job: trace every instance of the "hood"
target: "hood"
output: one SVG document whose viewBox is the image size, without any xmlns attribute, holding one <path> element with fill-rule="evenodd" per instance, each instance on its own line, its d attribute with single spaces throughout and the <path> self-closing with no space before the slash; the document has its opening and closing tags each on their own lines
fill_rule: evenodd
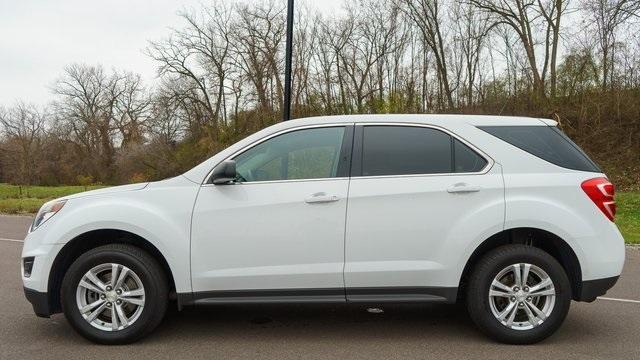
<svg viewBox="0 0 640 360">
<path fill-rule="evenodd" d="M 89 196 L 102 195 L 132 191 L 144 189 L 150 183 L 146 182 L 147 183 L 140 183 L 117 186 L 100 189 L 88 191 L 66 196 L 60 198 L 60 200 L 65 200 L 85 197 Z"/>
</svg>

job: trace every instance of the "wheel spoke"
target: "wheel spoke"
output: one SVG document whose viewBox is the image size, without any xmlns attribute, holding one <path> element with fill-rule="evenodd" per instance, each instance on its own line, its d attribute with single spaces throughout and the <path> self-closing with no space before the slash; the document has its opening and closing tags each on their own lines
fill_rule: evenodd
<svg viewBox="0 0 640 360">
<path fill-rule="evenodd" d="M 103 312 L 106 307 L 106 302 L 105 302 L 102 304 L 95 310 L 86 318 L 86 321 L 90 323 L 101 313 Z"/>
<path fill-rule="evenodd" d="M 534 292 L 530 292 L 529 295 L 530 296 L 535 297 L 544 296 L 548 296 L 555 295 L 555 289 L 553 288 L 549 288 L 551 289 L 542 290 Z"/>
<path fill-rule="evenodd" d="M 513 302 L 513 308 L 507 320 L 506 321 L 506 325 L 510 327 L 512 326 L 513 322 L 518 311 L 518 309 L 515 302 Z"/>
<path fill-rule="evenodd" d="M 135 305 L 142 306 L 144 305 L 144 301 L 143 299 L 133 298 L 129 298 L 121 297 L 121 300 Z"/>
<path fill-rule="evenodd" d="M 92 271 L 88 271 L 85 275 L 85 279 L 90 283 L 95 285 L 100 291 L 98 292 L 103 292 L 106 290 L 106 286 Z"/>
<path fill-rule="evenodd" d="M 81 313 L 84 314 L 94 309 L 105 302 L 105 300 L 101 299 L 98 300 L 85 306 L 81 309 L 80 310 Z"/>
<path fill-rule="evenodd" d="M 84 280 L 81 280 L 79 284 L 79 286 L 95 292 L 101 294 L 105 292 L 103 291 L 94 285 Z"/>
<path fill-rule="evenodd" d="M 115 282 L 114 288 L 116 288 L 116 289 L 121 287 L 130 270 L 126 267 L 123 267 L 120 273 L 116 283 Z"/>
<path fill-rule="evenodd" d="M 523 286 L 522 281 L 521 264 L 514 264 L 513 267 L 513 271 L 515 278 L 515 285 L 521 287 Z"/>
<path fill-rule="evenodd" d="M 111 274 L 110 285 L 114 288 L 116 287 L 116 283 L 118 278 L 119 268 L 120 266 L 117 264 L 112 264 Z"/>
<path fill-rule="evenodd" d="M 544 321 L 546 320 L 546 316 L 543 311 L 542 311 L 534 304 L 530 302 L 526 304 L 535 314 L 540 320 Z"/>
<path fill-rule="evenodd" d="M 128 320 L 123 310 L 121 305 L 116 305 L 115 307 L 118 318 L 122 326 L 126 327 L 128 324 Z"/>
<path fill-rule="evenodd" d="M 111 322 L 112 330 L 116 331 L 119 327 L 118 320 L 118 316 L 115 305 L 112 305 L 111 308 Z"/>
<path fill-rule="evenodd" d="M 494 279 L 492 283 L 492 286 L 502 290 L 506 292 L 510 292 L 512 291 L 511 288 L 496 279 Z"/>
<path fill-rule="evenodd" d="M 544 279 L 539 283 L 531 287 L 530 288 L 530 293 L 533 293 L 541 289 L 543 289 L 553 284 L 552 280 L 548 277 Z"/>
<path fill-rule="evenodd" d="M 490 297 L 510 297 L 511 295 L 512 294 L 508 293 L 492 289 L 489 294 Z"/>
<path fill-rule="evenodd" d="M 134 289 L 134 290 L 122 292 L 121 297 L 131 297 L 144 296 L 145 294 L 144 289 Z"/>
<path fill-rule="evenodd" d="M 524 264 L 523 268 L 522 281 L 522 285 L 523 287 L 527 286 L 527 282 L 529 275 L 529 273 L 531 266 L 530 264 Z"/>
<path fill-rule="evenodd" d="M 525 302 L 523 307 L 526 314 L 529 320 L 529 322 L 532 326 L 536 326 L 537 324 L 537 319 L 535 315 L 532 312 L 528 304 Z"/>
<path fill-rule="evenodd" d="M 506 321 L 507 317 L 511 314 L 512 310 L 515 308 L 515 304 L 514 302 L 510 302 L 508 306 L 498 314 L 498 318 L 502 321 Z"/>
</svg>

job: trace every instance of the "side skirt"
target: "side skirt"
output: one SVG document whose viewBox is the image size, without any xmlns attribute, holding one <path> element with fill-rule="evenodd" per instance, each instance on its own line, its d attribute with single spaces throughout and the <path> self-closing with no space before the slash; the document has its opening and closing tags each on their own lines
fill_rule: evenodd
<svg viewBox="0 0 640 360">
<path fill-rule="evenodd" d="M 346 294 L 348 302 L 357 303 L 403 303 L 412 302 L 445 303 L 456 303 L 458 287 L 383 287 L 379 288 L 375 288 L 350 288 L 346 290 Z"/>
<path fill-rule="evenodd" d="M 304 289 L 234 290 L 227 290 L 186 293 L 177 293 L 178 308 L 191 305 L 245 304 L 276 304 L 317 303 L 405 303 L 409 302 L 430 303 L 455 303 L 458 289 L 454 287 L 384 287 L 380 288 L 352 288 L 346 289 L 340 288 Z"/>
</svg>

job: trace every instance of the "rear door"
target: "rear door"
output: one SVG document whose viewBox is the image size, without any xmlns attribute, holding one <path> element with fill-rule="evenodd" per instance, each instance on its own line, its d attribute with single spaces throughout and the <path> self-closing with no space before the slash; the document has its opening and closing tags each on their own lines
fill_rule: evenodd
<svg viewBox="0 0 640 360">
<path fill-rule="evenodd" d="M 479 235 L 473 233 L 487 223 L 503 224 L 504 210 L 503 180 L 499 166 L 494 166 L 493 161 L 470 144 L 441 128 L 415 125 L 374 125 L 356 126 L 352 176 L 349 191 L 345 251 L 345 282 L 348 301 L 454 300 L 459 275 L 458 270 L 462 249 L 458 246 Z"/>
</svg>

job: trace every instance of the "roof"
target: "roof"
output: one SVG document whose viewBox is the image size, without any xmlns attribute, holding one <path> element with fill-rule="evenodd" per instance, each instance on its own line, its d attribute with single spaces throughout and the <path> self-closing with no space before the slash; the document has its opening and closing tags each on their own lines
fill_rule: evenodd
<svg viewBox="0 0 640 360">
<path fill-rule="evenodd" d="M 553 120 L 528 117 L 481 115 L 438 114 L 364 114 L 360 115 L 341 115 L 325 116 L 302 118 L 289 121 L 286 127 L 328 123 L 353 123 L 382 122 L 387 123 L 392 122 L 415 123 L 420 123 L 434 125 L 445 125 L 452 122 L 461 122 L 475 126 L 544 126 L 542 125 L 556 126 L 557 122 Z"/>
</svg>

